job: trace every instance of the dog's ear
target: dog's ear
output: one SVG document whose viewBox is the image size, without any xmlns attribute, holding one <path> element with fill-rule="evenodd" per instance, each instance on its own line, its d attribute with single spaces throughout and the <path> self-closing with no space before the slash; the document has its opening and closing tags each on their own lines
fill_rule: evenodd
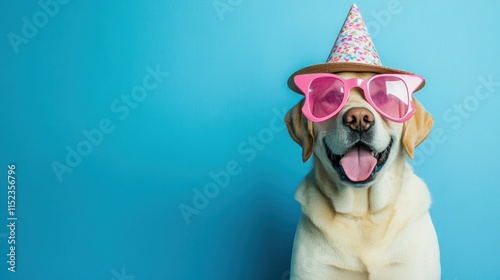
<svg viewBox="0 0 500 280">
<path fill-rule="evenodd" d="M 313 151 L 314 139 L 313 126 L 312 122 L 307 119 L 303 114 L 301 110 L 303 105 L 304 100 L 302 99 L 301 101 L 291 108 L 288 112 L 285 117 L 285 122 L 287 126 L 289 133 L 293 140 L 299 144 L 302 148 L 302 158 L 304 162 L 310 157 Z"/>
<path fill-rule="evenodd" d="M 424 141 L 429 134 L 433 123 L 433 119 L 431 115 L 418 101 L 414 99 L 413 101 L 416 109 L 415 113 L 409 120 L 404 123 L 403 127 L 402 138 L 402 142 L 407 154 L 413 161 L 414 157 L 414 150 L 420 143 Z"/>
</svg>

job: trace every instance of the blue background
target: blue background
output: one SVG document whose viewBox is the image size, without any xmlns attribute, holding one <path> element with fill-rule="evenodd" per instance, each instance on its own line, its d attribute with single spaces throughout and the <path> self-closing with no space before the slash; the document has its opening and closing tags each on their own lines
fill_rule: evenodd
<svg viewBox="0 0 500 280">
<path fill-rule="evenodd" d="M 36 2 L 4 1 L 0 4 L 0 56 L 2 93 L 0 103 L 1 120 L 0 171 L 0 225 L 7 224 L 7 164 L 16 163 L 17 179 L 17 273 L 7 272 L 7 227 L 0 226 L 0 279 L 8 279 L 228 279 L 287 279 L 293 238 L 301 208 L 292 196 L 302 177 L 309 171 L 310 162 L 302 164 L 300 147 L 290 139 L 281 121 L 283 113 L 301 99 L 286 87 L 287 76 L 299 68 L 325 60 L 352 2 L 346 1 L 249 1 L 243 0 L 167 1 L 62 1 L 54 15 L 43 17 L 43 7 Z M 467 2 L 422 0 L 356 1 L 371 33 L 384 65 L 410 70 L 426 76 L 427 86 L 416 96 L 435 117 L 434 134 L 418 149 L 414 171 L 426 181 L 433 196 L 432 215 L 440 242 L 443 279 L 500 279 L 500 209 L 498 108 L 500 104 L 499 1 L 491 0 Z M 112 105 L 124 106 L 121 97 L 129 95 L 149 74 L 147 67 L 169 73 L 125 114 Z M 67 149 L 77 149 L 78 144 L 87 154 L 59 180 L 53 168 L 54 161 L 66 165 Z M 95 131 L 103 120 L 114 128 L 88 149 L 83 131 Z M 24 18 L 41 26 L 17 47 L 10 42 L 9 33 L 23 34 Z M 194 209 L 195 194 L 216 181 L 210 174 L 216 174 L 226 187 L 212 190 L 211 197 L 197 201 L 204 209 Z M 178 207 L 187 205 L 197 212 L 184 219 Z M 487 88 L 483 80 L 492 80 Z M 228 166 L 232 174 L 224 176 Z M 483 95 L 475 96 L 477 87 Z"/>
</svg>

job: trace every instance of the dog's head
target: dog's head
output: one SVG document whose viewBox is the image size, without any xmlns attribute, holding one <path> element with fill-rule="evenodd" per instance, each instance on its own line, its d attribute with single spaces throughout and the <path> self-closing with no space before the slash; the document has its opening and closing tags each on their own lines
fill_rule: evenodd
<svg viewBox="0 0 500 280">
<path fill-rule="evenodd" d="M 414 150 L 429 134 L 433 121 L 431 116 L 420 103 L 413 99 L 416 110 L 415 114 L 404 123 L 397 123 L 384 118 L 366 101 L 360 88 L 354 88 L 350 91 L 348 101 L 339 113 L 329 119 L 322 122 L 313 123 L 304 116 L 301 110 L 304 100 L 293 106 L 284 118 L 291 136 L 303 148 L 302 157 L 305 162 L 313 153 L 327 172 L 332 180 L 355 187 L 364 187 L 373 183 L 381 172 L 389 166 L 398 158 L 404 157 L 404 152 L 413 159 Z M 367 79 L 374 75 L 373 73 L 357 73 L 345 72 L 337 74 L 345 78 L 354 78 Z"/>
</svg>

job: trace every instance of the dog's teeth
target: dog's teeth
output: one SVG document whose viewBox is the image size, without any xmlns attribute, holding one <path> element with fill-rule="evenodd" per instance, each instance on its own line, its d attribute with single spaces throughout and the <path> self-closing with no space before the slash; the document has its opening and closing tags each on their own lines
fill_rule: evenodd
<svg viewBox="0 0 500 280">
<path fill-rule="evenodd" d="M 372 156 L 376 157 L 376 153 L 373 151 L 371 151 Z"/>
</svg>

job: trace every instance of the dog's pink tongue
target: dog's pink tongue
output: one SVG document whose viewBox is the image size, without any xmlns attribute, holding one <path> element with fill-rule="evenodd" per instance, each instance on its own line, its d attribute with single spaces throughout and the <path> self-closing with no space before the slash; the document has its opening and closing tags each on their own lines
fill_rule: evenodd
<svg viewBox="0 0 500 280">
<path fill-rule="evenodd" d="M 378 160 L 372 155 L 370 150 L 366 147 L 362 145 L 357 145 L 352 148 L 344 155 L 340 161 L 340 164 L 343 168 L 345 173 L 350 180 L 355 182 L 359 182 L 368 179 L 372 172 Z"/>
</svg>

